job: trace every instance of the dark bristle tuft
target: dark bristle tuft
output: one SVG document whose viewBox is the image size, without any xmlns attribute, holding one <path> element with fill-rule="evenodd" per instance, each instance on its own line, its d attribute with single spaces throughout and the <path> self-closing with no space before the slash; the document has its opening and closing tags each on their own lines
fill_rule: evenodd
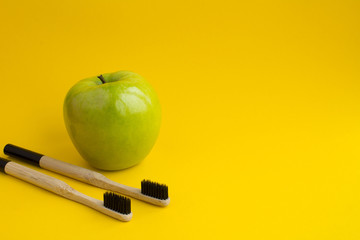
<svg viewBox="0 0 360 240">
<path fill-rule="evenodd" d="M 128 198 L 111 192 L 108 192 L 104 193 L 104 205 L 105 207 L 122 214 L 130 214 L 131 212 L 131 200 Z"/>
<path fill-rule="evenodd" d="M 141 183 L 141 193 L 148 196 L 159 199 L 163 200 L 168 199 L 168 186 L 147 180 L 143 180 Z"/>
</svg>

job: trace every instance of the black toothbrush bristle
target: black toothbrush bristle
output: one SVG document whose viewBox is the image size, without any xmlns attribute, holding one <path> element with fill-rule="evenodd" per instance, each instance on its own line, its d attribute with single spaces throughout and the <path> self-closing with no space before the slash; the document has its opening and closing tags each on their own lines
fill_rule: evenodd
<svg viewBox="0 0 360 240">
<path fill-rule="evenodd" d="M 153 182 L 149 180 L 143 180 L 141 183 L 141 193 L 148 196 L 159 199 L 164 200 L 168 199 L 168 186 L 167 186 L 164 184 L 160 184 L 156 182 Z"/>
<path fill-rule="evenodd" d="M 104 193 L 104 205 L 105 207 L 122 214 L 130 214 L 131 212 L 131 200 L 128 198 L 111 192 L 108 192 Z"/>
</svg>

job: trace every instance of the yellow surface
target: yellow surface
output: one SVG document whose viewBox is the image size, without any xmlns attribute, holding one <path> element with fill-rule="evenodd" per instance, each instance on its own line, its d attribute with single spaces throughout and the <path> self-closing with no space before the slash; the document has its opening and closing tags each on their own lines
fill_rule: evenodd
<svg viewBox="0 0 360 240">
<path fill-rule="evenodd" d="M 168 184 L 172 203 L 166 208 L 156 207 L 132 200 L 133 220 L 128 223 L 122 223 L 79 204 L 67 200 L 6 175 L 0 175 L 1 239 L 222 239 L 360 239 L 360 197 L 360 1 L 352 1 L 108 1 L 8 1 L 0 0 L 0 56 L 1 148 L 7 143 L 16 144 L 80 166 L 89 167 L 76 151 L 67 135 L 62 118 L 62 102 L 69 88 L 83 78 L 117 70 L 132 70 L 146 77 L 159 94 L 163 110 L 163 121 L 160 136 L 152 152 L 140 165 L 121 172 L 102 172 L 109 178 L 131 186 L 139 186 L 142 179 L 147 178 Z M 41 169 L 41 171 L 67 182 L 75 188 L 93 197 L 101 198 L 104 191 Z"/>
</svg>

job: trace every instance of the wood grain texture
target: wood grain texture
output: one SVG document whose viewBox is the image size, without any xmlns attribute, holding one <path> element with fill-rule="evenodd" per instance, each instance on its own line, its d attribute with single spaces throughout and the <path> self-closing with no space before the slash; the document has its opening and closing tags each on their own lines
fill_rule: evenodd
<svg viewBox="0 0 360 240">
<path fill-rule="evenodd" d="M 61 174 L 78 180 L 100 188 L 112 191 L 135 198 L 139 200 L 143 201 L 159 206 L 167 206 L 170 202 L 170 198 L 162 200 L 148 196 L 142 194 L 140 189 L 124 185 L 113 181 L 104 176 L 103 174 L 65 162 L 47 156 L 43 156 L 39 163 L 41 168 L 42 168 Z"/>
<path fill-rule="evenodd" d="M 114 218 L 123 221 L 130 221 L 132 217 L 132 213 L 125 215 L 126 214 L 121 214 L 105 207 L 104 208 L 103 201 L 96 199 L 90 197 L 74 189 L 66 183 L 62 181 L 47 175 L 13 162 L 8 162 L 5 167 L 5 171 L 6 173 L 22 180 L 30 183 L 66 198 L 72 200 L 90 207 L 96 210 Z"/>
</svg>

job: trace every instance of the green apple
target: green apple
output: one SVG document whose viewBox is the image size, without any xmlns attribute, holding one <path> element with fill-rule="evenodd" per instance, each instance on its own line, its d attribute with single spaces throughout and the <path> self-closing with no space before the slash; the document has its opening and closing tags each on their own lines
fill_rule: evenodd
<svg viewBox="0 0 360 240">
<path fill-rule="evenodd" d="M 65 125 L 72 141 L 81 156 L 94 167 L 105 170 L 121 170 L 136 165 L 146 157 L 151 150 L 157 139 L 160 127 L 161 117 L 161 111 L 159 101 L 157 95 L 149 83 L 142 77 L 138 74 L 127 71 L 119 71 L 85 79 L 78 82 L 70 89 L 66 96 L 63 109 Z"/>
</svg>

